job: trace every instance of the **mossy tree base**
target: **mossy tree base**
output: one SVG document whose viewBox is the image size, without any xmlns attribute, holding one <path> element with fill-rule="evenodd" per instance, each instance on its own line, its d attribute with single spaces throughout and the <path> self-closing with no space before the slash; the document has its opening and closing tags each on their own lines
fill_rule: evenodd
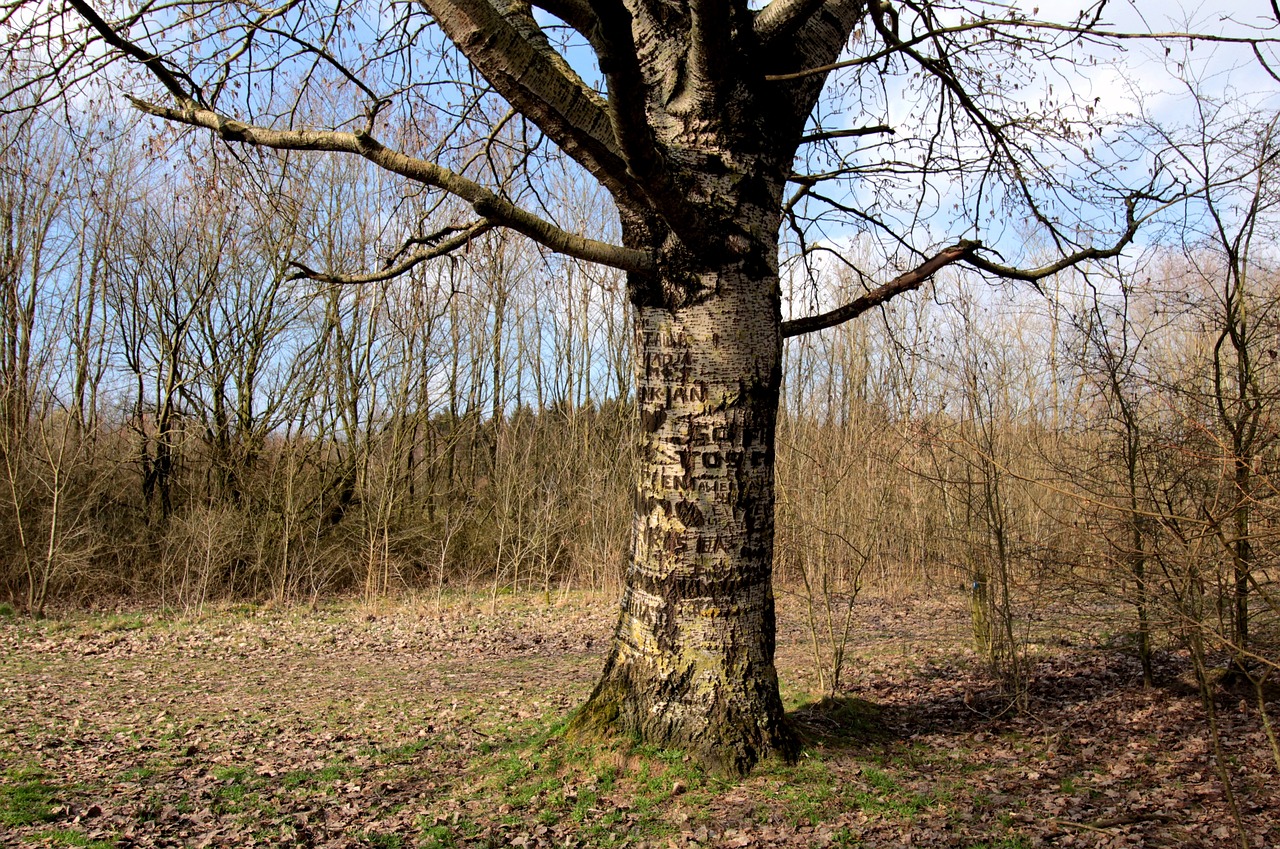
<svg viewBox="0 0 1280 849">
<path fill-rule="evenodd" d="M 737 604 L 720 604 L 708 598 L 669 605 L 634 588 L 627 589 L 613 650 L 593 694 L 569 722 L 566 735 L 580 741 L 627 736 L 655 746 L 685 750 L 710 770 L 734 776 L 746 775 L 760 760 L 774 756 L 791 763 L 799 753 L 799 740 L 785 718 L 773 662 L 773 598 L 766 586 L 739 595 Z"/>
</svg>

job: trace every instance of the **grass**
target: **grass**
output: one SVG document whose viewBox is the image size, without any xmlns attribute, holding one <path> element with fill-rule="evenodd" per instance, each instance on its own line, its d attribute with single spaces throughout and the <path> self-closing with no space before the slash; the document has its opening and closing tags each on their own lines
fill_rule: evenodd
<svg viewBox="0 0 1280 849">
<path fill-rule="evenodd" d="M 572 821 L 586 845 L 608 847 L 630 839 L 650 839 L 671 834 L 675 827 L 665 819 L 673 799 L 678 796 L 688 805 L 697 806 L 706 801 L 705 791 L 710 779 L 684 752 L 639 745 L 625 741 L 595 746 L 578 746 L 558 736 L 564 721 L 558 720 L 527 742 L 511 744 L 483 755 L 471 765 L 471 773 L 488 776 L 472 786 L 471 798 L 485 808 L 501 811 L 504 824 L 516 826 L 533 822 L 546 827 Z M 451 846 L 459 831 L 438 824 L 426 827 L 423 838 L 427 846 Z"/>
<path fill-rule="evenodd" d="M 153 777 L 158 773 L 158 769 L 151 766 L 138 766 L 129 768 L 119 774 L 119 780 L 126 782 L 141 782 Z"/>
<path fill-rule="evenodd" d="M 106 617 L 97 624 L 97 630 L 103 633 L 123 633 L 141 630 L 149 624 L 147 618 L 141 614 L 114 614 Z"/>
<path fill-rule="evenodd" d="M 277 843 L 342 834 L 370 846 L 453 847 L 504 843 L 521 836 L 608 849 L 627 841 L 731 841 L 773 830 L 792 843 L 855 846 L 942 827 L 961 848 L 1022 849 L 1043 838 L 1043 825 L 1007 813 L 1034 803 L 1030 794 L 1073 796 L 1082 820 L 1100 816 L 1092 774 L 1108 761 L 1103 734 L 1096 757 L 1068 759 L 1037 724 L 983 722 L 965 710 L 948 675 L 969 676 L 969 687 L 985 686 L 956 656 L 938 650 L 918 663 L 927 673 L 902 672 L 895 651 L 867 651 L 864 698 L 817 699 L 798 684 L 787 690 L 786 703 L 807 747 L 796 765 L 767 760 L 746 779 L 729 781 L 705 772 L 682 752 L 621 740 L 582 747 L 562 736 L 567 718 L 598 672 L 598 656 L 529 646 L 532 627 L 563 628 L 553 617 L 531 623 L 432 612 L 425 620 L 381 612 L 373 624 L 343 608 L 306 614 L 244 609 L 224 609 L 174 623 L 154 614 L 76 614 L 68 631 L 51 624 L 2 621 L 0 668 L 17 686 L 41 693 L 42 703 L 8 710 L 0 740 L 0 833 L 53 846 L 102 846 L 70 822 L 79 800 L 113 798 L 112 817 L 134 810 L 129 828 L 151 840 L 172 840 L 201 811 L 200 821 Z M 1164 774 L 1162 787 L 1178 787 L 1162 734 L 1147 729 L 1133 763 Z M 869 684 L 899 674 L 933 703 L 926 723 L 897 692 Z M 1147 835 L 1177 846 L 1178 825 L 1152 821 Z M 1129 698 L 1153 716 L 1176 699 L 1152 701 L 1136 690 Z M 115 642 L 130 650 L 81 656 L 80 649 Z M 215 667 L 221 677 L 217 690 L 197 685 Z M 324 821 L 315 811 L 344 810 L 341 821 Z M 93 687 L 105 672 L 124 687 Z M 494 637 L 492 644 L 465 637 L 479 628 Z M 29 653 L 27 635 L 49 641 Z M 1099 714 L 1090 720 L 1099 730 L 1114 727 Z M 1243 750 L 1226 752 L 1244 767 L 1249 759 Z M 172 659 L 168 678 L 149 673 Z M 64 727 L 77 722 L 73 742 Z"/>
<path fill-rule="evenodd" d="M 260 799 L 257 786 L 261 783 L 253 773 L 244 767 L 217 767 L 212 771 L 213 777 L 222 784 L 213 790 L 211 809 L 218 813 L 241 813 L 260 808 Z"/>
<path fill-rule="evenodd" d="M 935 803 L 933 797 L 904 790 L 885 774 L 873 769 L 866 769 L 864 775 L 874 790 L 855 792 L 852 797 L 854 802 L 860 809 L 869 814 L 888 815 L 910 821 Z"/>
<path fill-rule="evenodd" d="M 330 764 L 318 770 L 298 770 L 285 773 L 281 779 L 281 786 L 286 789 L 293 790 L 314 785 L 314 790 L 323 791 L 336 782 L 346 779 L 353 774 L 353 768 L 340 764 Z"/>
<path fill-rule="evenodd" d="M 11 826 L 26 826 L 51 821 L 56 818 L 55 807 L 59 789 L 48 782 L 49 775 L 40 770 L 29 768 L 8 770 L 0 787 L 0 824 Z"/>
<path fill-rule="evenodd" d="M 773 763 L 760 772 L 770 779 L 770 796 L 783 804 L 780 813 L 784 820 L 796 827 L 804 825 L 813 826 L 826 820 L 833 811 L 839 800 L 836 793 L 837 782 L 826 759 L 815 753 L 805 753 L 794 766 Z"/>
<path fill-rule="evenodd" d="M 55 846 L 81 847 L 85 849 L 112 849 L 116 844 L 111 841 L 91 839 L 76 831 L 68 829 L 60 829 L 37 833 L 34 837 L 39 840 L 45 841 Z"/>
<path fill-rule="evenodd" d="M 26 768 L 19 770 L 11 770 L 4 775 L 4 783 L 0 785 L 0 825 L 11 827 L 35 826 L 56 820 L 59 815 L 58 796 L 64 791 L 48 782 L 48 776 L 40 770 Z M 52 829 L 35 833 L 34 838 L 55 846 L 85 847 L 89 849 L 108 849 L 115 844 L 110 841 L 90 839 L 81 833 L 71 829 Z"/>
<path fill-rule="evenodd" d="M 1024 837 L 1020 835 L 1010 835 L 992 842 L 984 842 L 972 845 L 971 849 L 1031 849 L 1032 844 Z"/>
</svg>

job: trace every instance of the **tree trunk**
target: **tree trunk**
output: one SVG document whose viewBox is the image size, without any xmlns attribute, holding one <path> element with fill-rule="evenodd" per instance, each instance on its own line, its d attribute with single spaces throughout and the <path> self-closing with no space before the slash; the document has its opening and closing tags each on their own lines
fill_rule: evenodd
<svg viewBox="0 0 1280 849">
<path fill-rule="evenodd" d="M 1254 557 L 1250 530 L 1252 457 L 1248 456 L 1246 447 L 1242 444 L 1236 447 L 1234 483 L 1236 490 L 1237 503 L 1234 513 L 1236 538 L 1232 547 L 1234 588 L 1233 594 L 1232 641 L 1233 665 L 1242 670 L 1246 667 L 1249 645 L 1249 583 L 1253 568 Z"/>
<path fill-rule="evenodd" d="M 774 664 L 775 632 L 771 571 L 774 528 L 774 437 L 781 369 L 780 308 L 776 273 L 770 269 L 767 279 L 733 270 L 699 275 L 704 298 L 673 309 L 640 305 L 636 317 L 636 364 L 642 459 L 635 504 L 632 557 L 613 647 L 596 690 L 571 723 L 570 734 L 591 736 L 600 732 L 633 734 L 650 743 L 686 749 L 714 768 L 741 775 L 769 754 L 793 758 L 798 746 L 785 721 Z"/>
</svg>

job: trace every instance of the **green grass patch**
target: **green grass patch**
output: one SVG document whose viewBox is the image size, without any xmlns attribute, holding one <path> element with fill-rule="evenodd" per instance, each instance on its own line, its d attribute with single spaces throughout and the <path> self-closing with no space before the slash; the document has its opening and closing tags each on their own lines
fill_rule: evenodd
<svg viewBox="0 0 1280 849">
<path fill-rule="evenodd" d="M 329 785 L 348 778 L 353 772 L 353 767 L 341 764 L 330 764 L 317 770 L 298 770 L 285 773 L 281 778 L 280 782 L 282 787 L 288 790 L 295 790 L 312 785 L 318 790 L 326 789 Z"/>
<path fill-rule="evenodd" d="M 416 756 L 430 747 L 430 742 L 425 738 L 418 738 L 405 743 L 382 749 L 374 749 L 369 753 L 384 763 L 394 763 L 411 760 Z"/>
<path fill-rule="evenodd" d="M 557 735 L 564 722 L 560 721 L 529 741 L 496 748 L 472 761 L 470 772 L 485 778 L 473 785 L 471 796 L 495 823 L 521 824 L 533 820 L 547 826 L 572 824 L 580 840 L 593 847 L 610 847 L 629 839 L 653 839 L 671 834 L 676 829 L 666 819 L 677 797 L 693 809 L 705 804 L 708 776 L 681 751 L 661 749 L 625 741 L 579 747 Z M 458 834 L 458 829 L 434 824 L 422 834 L 426 846 L 451 846 Z"/>
<path fill-rule="evenodd" d="M 212 770 L 213 776 L 222 784 L 212 790 L 212 802 L 211 807 L 216 813 L 239 813 L 260 808 L 260 797 L 257 791 L 257 777 L 245 767 L 217 767 Z"/>
<path fill-rule="evenodd" d="M 1028 839 L 1020 835 L 1010 835 L 991 842 L 984 842 L 972 845 L 971 849 L 1031 849 L 1032 845 Z"/>
<path fill-rule="evenodd" d="M 757 768 L 757 774 L 770 778 L 770 788 L 766 794 L 783 803 L 782 817 L 794 826 L 816 825 L 828 818 L 833 806 L 835 782 L 827 762 L 820 757 L 805 755 L 795 764 L 790 766 L 770 762 Z"/>
<path fill-rule="evenodd" d="M 867 767 L 862 771 L 862 777 L 869 787 L 870 791 L 858 791 L 852 794 L 852 798 L 857 807 L 867 813 L 895 816 L 910 820 L 937 802 L 935 798 L 905 789 L 891 776 L 886 772 L 877 768 Z"/>
<path fill-rule="evenodd" d="M 846 826 L 844 826 L 833 832 L 831 845 L 840 849 L 854 849 L 863 845 L 861 840 L 853 830 Z"/>
<path fill-rule="evenodd" d="M 443 825 L 424 826 L 419 835 L 419 845 L 425 849 L 451 849 L 458 844 L 451 828 Z"/>
<path fill-rule="evenodd" d="M 129 768 L 119 774 L 119 780 L 126 782 L 141 782 L 156 775 L 158 771 L 156 768 L 149 766 L 138 766 Z"/>
<path fill-rule="evenodd" d="M 7 771 L 0 786 L 0 824 L 13 827 L 34 825 L 56 819 L 55 802 L 59 789 L 47 781 L 48 775 L 39 769 L 23 768 Z"/>
<path fill-rule="evenodd" d="M 68 829 L 60 829 L 40 833 L 33 836 L 34 840 L 44 841 L 56 846 L 83 847 L 83 849 L 112 849 L 116 844 L 111 841 L 90 839 L 79 832 Z"/>
<path fill-rule="evenodd" d="M 143 629 L 147 624 L 147 619 L 141 614 L 120 614 L 107 617 L 98 623 L 97 630 L 106 633 L 129 632 Z"/>
<path fill-rule="evenodd" d="M 451 824 L 442 824 L 438 822 L 430 825 L 420 824 L 417 845 L 421 849 L 450 849 L 462 845 L 468 845 L 472 839 L 480 830 L 476 823 L 466 819 L 455 818 L 456 821 Z"/>
</svg>

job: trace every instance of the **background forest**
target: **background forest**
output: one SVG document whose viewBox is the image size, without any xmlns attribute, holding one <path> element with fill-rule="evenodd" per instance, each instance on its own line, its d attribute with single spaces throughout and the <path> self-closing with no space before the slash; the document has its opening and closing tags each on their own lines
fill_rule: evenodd
<svg viewBox="0 0 1280 849">
<path fill-rule="evenodd" d="M 371 167 L 338 158 L 256 154 L 248 169 L 221 143 L 111 116 L 64 121 L 40 111 L 10 110 L 0 131 L 0 315 L 5 343 L 0 359 L 0 596 L 36 615 L 49 604 L 96 604 L 119 595 L 187 612 L 224 599 L 295 601 L 354 591 L 369 599 L 480 588 L 489 594 L 616 588 L 626 561 L 633 480 L 632 336 L 621 274 L 556 256 L 496 232 L 395 279 L 348 285 L 305 279 L 304 260 L 351 276 L 389 264 L 386 233 L 433 210 Z M 778 577 L 782 589 L 808 598 L 827 688 L 837 689 L 849 610 L 859 589 L 960 591 L 971 597 L 975 643 L 995 668 L 1016 681 L 1027 623 L 1074 607 L 1105 610 L 1150 671 L 1151 648 L 1175 641 L 1201 658 L 1221 651 L 1240 669 L 1267 670 L 1277 659 L 1277 430 L 1280 281 L 1275 265 L 1275 125 L 1202 100 L 1198 131 L 1150 136 L 1188 184 L 1210 186 L 1169 214 L 1122 261 L 1079 267 L 1037 287 L 996 286 L 957 271 L 844 327 L 788 341 L 779 445 Z M 801 314 L 855 297 L 864 282 L 819 252 L 795 252 L 786 309 Z M 608 226 L 607 203 L 563 174 L 549 174 L 586 231 Z"/>
</svg>

